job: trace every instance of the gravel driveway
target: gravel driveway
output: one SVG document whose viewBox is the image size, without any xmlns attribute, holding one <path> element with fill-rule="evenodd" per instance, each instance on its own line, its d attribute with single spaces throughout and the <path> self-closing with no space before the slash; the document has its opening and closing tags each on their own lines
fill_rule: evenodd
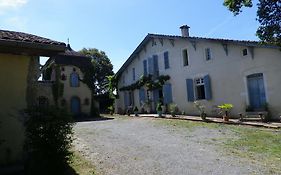
<svg viewBox="0 0 281 175">
<path fill-rule="evenodd" d="M 217 143 L 223 138 L 231 136 L 235 137 L 233 133 L 228 133 L 228 130 L 218 132 L 218 129 L 214 129 L 198 127 L 191 130 L 184 128 L 178 128 L 166 125 L 159 124 L 159 120 L 165 120 L 161 119 L 128 117 L 122 118 L 118 117 L 113 120 L 96 121 L 76 123 L 75 129 L 75 135 L 77 138 L 75 142 L 75 149 L 79 151 L 95 165 L 98 174 L 123 175 L 142 175 L 146 174 L 165 175 L 188 175 L 211 174 L 215 175 L 254 174 L 264 174 L 262 170 L 256 165 L 250 163 L 245 160 L 229 156 Z"/>
</svg>

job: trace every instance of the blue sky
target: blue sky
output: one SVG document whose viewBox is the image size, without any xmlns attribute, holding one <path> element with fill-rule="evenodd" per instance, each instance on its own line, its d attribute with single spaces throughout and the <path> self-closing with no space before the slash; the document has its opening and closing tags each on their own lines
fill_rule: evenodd
<svg viewBox="0 0 281 175">
<path fill-rule="evenodd" d="M 180 35 L 179 27 L 184 24 L 191 26 L 190 33 L 191 36 L 250 40 L 259 40 L 254 34 L 259 24 L 256 20 L 256 7 L 249 9 L 245 9 L 243 13 L 235 17 L 222 4 L 224 0 L 120 0 L 0 0 L 0 21 L 1 29 L 19 31 L 30 33 L 66 43 L 68 38 L 73 49 L 78 51 L 84 47 L 89 48 L 96 48 L 105 51 L 111 60 L 116 72 L 137 46 L 148 33 L 153 33 L 175 35 Z"/>
</svg>

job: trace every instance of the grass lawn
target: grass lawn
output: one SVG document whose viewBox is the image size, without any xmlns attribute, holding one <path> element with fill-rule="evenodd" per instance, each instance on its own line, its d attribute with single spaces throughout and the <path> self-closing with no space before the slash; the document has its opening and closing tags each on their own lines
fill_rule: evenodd
<svg viewBox="0 0 281 175">
<path fill-rule="evenodd" d="M 199 127 L 201 127 L 218 130 L 224 130 L 228 133 L 233 133 L 223 138 L 219 142 L 215 139 L 207 142 L 219 145 L 219 147 L 223 148 L 224 152 L 228 155 L 243 158 L 247 161 L 250 161 L 261 166 L 268 168 L 270 174 L 281 174 L 281 129 L 277 130 L 244 126 L 234 125 L 230 125 L 211 123 L 197 122 L 182 120 L 168 120 L 165 119 L 161 120 L 156 120 L 156 124 L 167 125 L 177 128 L 187 129 L 191 131 Z"/>
<path fill-rule="evenodd" d="M 79 154 L 81 153 L 75 152 L 74 151 L 72 162 L 69 166 L 76 172 L 73 174 L 86 175 L 96 175 L 95 171 L 95 167 L 87 160 L 84 158 L 83 157 L 83 156 Z"/>
</svg>

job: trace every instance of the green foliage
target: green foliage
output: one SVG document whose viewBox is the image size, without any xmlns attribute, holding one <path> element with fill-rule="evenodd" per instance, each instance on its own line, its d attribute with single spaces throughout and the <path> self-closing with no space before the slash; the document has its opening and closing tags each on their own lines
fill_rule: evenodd
<svg viewBox="0 0 281 175">
<path fill-rule="evenodd" d="M 157 104 L 156 110 L 158 111 L 162 111 L 162 104 L 163 103 L 159 102 Z"/>
<path fill-rule="evenodd" d="M 73 133 L 72 129 L 73 125 L 72 118 L 64 111 L 54 107 L 50 107 L 45 109 L 41 109 L 37 107 L 35 107 L 26 111 L 29 116 L 25 124 L 26 126 L 26 133 L 25 150 L 28 155 L 27 164 L 27 168 L 28 174 L 63 174 L 67 165 L 71 159 L 72 153 L 70 150 L 73 139 L 72 137 Z"/>
<path fill-rule="evenodd" d="M 175 115 L 178 111 L 178 107 L 177 104 L 173 103 L 169 104 L 169 110 L 172 115 L 175 116 Z"/>
<path fill-rule="evenodd" d="M 224 103 L 226 104 L 219 105 L 218 108 L 220 109 L 219 114 L 225 114 L 223 115 L 228 116 L 230 112 L 233 107 L 233 105 L 232 104 Z"/>
<path fill-rule="evenodd" d="M 152 80 L 152 76 L 150 75 L 146 76 L 142 75 L 140 79 L 134 83 L 128 86 L 121 87 L 119 90 L 122 91 L 132 90 L 139 89 L 143 86 L 147 87 L 147 88 L 149 91 L 157 89 L 161 89 L 166 81 L 170 79 L 170 76 L 168 75 L 160 75 L 156 80 Z"/>
<path fill-rule="evenodd" d="M 63 95 L 64 88 L 64 84 L 60 82 L 60 74 L 61 74 L 59 66 L 55 66 L 55 73 L 56 77 L 55 81 L 52 86 L 52 92 L 53 96 L 56 106 L 58 106 L 58 101 L 59 97 L 62 97 Z"/>
<path fill-rule="evenodd" d="M 107 90 L 106 86 L 108 83 L 107 75 L 108 76 L 114 75 L 113 69 L 113 65 L 112 65 L 110 60 L 104 51 L 99 51 L 98 49 L 94 48 L 87 48 L 89 49 L 84 48 L 80 51 L 78 51 L 84 55 L 89 57 L 92 58 L 92 63 L 95 69 L 91 72 L 91 77 L 89 78 L 93 78 L 94 84 L 96 87 L 95 91 L 95 95 L 103 94 L 107 92 Z"/>
<path fill-rule="evenodd" d="M 201 115 L 202 114 L 205 113 L 205 106 L 200 103 L 201 102 L 195 101 L 194 102 L 194 106 L 198 111 Z"/>
<path fill-rule="evenodd" d="M 53 68 L 49 67 L 48 68 L 47 67 L 43 73 L 43 80 L 51 80 L 51 77 L 52 69 Z"/>
<path fill-rule="evenodd" d="M 113 75 L 109 75 L 111 76 L 106 76 L 107 80 L 107 85 L 106 83 L 107 90 L 109 93 L 109 97 L 113 99 L 115 99 L 114 91 L 117 89 L 117 80 L 115 76 Z"/>
<path fill-rule="evenodd" d="M 134 112 L 138 112 L 138 109 L 136 105 L 133 110 Z"/>
<path fill-rule="evenodd" d="M 258 9 L 257 10 L 257 20 L 259 21 L 260 25 L 256 33 L 259 38 L 260 38 L 262 42 L 264 42 L 281 46 L 281 29 L 280 25 L 281 21 L 281 4 L 280 0 L 260 0 L 257 4 Z M 238 15 L 242 10 L 240 9 L 244 6 L 245 7 L 252 7 L 252 0 L 224 0 L 224 4 L 228 9 L 234 13 L 234 15 Z"/>
<path fill-rule="evenodd" d="M 243 11 L 241 9 L 243 6 L 248 7 L 252 7 L 253 5 L 251 0 L 224 0 L 224 4 L 223 2 L 224 6 L 225 6 L 232 12 L 236 15 L 237 15 L 241 12 Z"/>
</svg>

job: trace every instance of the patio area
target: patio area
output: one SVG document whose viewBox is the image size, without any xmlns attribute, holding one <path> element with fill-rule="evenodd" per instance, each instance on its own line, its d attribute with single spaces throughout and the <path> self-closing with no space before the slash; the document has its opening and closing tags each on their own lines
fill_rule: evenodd
<svg viewBox="0 0 281 175">
<path fill-rule="evenodd" d="M 281 127 L 281 122 L 275 121 L 277 122 L 269 122 L 253 121 L 241 121 L 238 119 L 229 119 L 229 121 L 225 122 L 222 118 L 214 117 L 206 117 L 208 118 L 204 121 L 198 116 L 179 115 L 176 115 L 174 118 L 172 115 L 168 114 L 162 114 L 162 116 L 161 118 L 171 119 L 180 120 L 187 120 L 200 122 L 215 123 L 221 123 L 235 125 L 246 125 L 258 127 L 262 127 L 274 129 L 280 129 Z M 158 115 L 159 114 L 138 114 L 138 116 L 136 116 L 133 114 L 132 114 L 129 116 L 136 117 L 148 117 L 159 118 Z"/>
</svg>

